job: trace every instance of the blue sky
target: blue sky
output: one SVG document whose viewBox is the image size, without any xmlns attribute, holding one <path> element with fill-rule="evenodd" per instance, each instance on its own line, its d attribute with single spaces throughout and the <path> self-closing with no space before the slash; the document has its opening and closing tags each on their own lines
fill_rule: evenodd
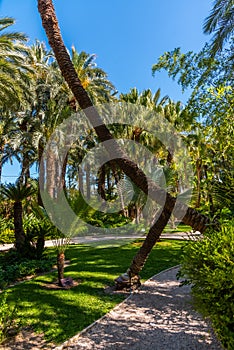
<svg viewBox="0 0 234 350">
<path fill-rule="evenodd" d="M 130 88 L 136 87 L 140 90 L 150 88 L 155 91 L 160 87 L 163 95 L 168 95 L 174 100 L 186 101 L 188 94 L 183 95 L 177 84 L 169 79 L 165 73 L 159 73 L 152 78 L 151 68 L 160 55 L 177 47 L 181 47 L 184 52 L 191 50 L 198 52 L 209 38 L 203 34 L 202 29 L 203 22 L 211 9 L 213 2 L 206 0 L 119 0 L 115 1 L 103 0 L 99 1 L 95 0 L 67 0 L 54 0 L 55 6 L 65 44 L 69 49 L 73 44 L 79 52 L 83 50 L 91 54 L 95 53 L 97 57 L 96 63 L 109 74 L 107 75 L 119 92 L 128 92 Z M 47 42 L 38 12 L 37 11 L 37 0 L 0 0 L 0 17 L 9 16 L 16 18 L 14 30 L 23 32 L 27 34 L 31 42 L 37 39 Z M 18 176 L 19 169 L 14 164 L 14 169 L 10 166 L 5 167 L 3 175 Z"/>
</svg>

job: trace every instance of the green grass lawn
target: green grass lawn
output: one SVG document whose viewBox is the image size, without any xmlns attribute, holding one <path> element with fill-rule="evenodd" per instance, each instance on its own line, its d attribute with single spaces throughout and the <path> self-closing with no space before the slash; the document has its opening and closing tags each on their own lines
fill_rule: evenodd
<svg viewBox="0 0 234 350">
<path fill-rule="evenodd" d="M 191 231 L 192 228 L 190 226 L 183 224 L 180 223 L 176 228 L 176 229 L 171 228 L 170 225 L 166 225 L 166 226 L 163 232 L 166 233 L 180 233 L 187 232 Z"/>
<path fill-rule="evenodd" d="M 56 272 L 37 277 L 29 281 L 24 282 L 8 289 L 9 293 L 8 302 L 14 305 L 17 300 L 19 315 L 23 326 L 30 326 L 37 332 L 43 332 L 46 340 L 51 341 L 58 344 L 68 339 L 99 318 L 110 310 L 125 298 L 119 295 L 108 295 L 104 293 L 104 288 L 108 285 L 114 285 L 114 279 L 127 270 L 133 257 L 141 245 L 141 240 L 120 246 L 102 246 L 74 245 L 69 247 L 66 252 L 66 259 L 70 259 L 70 265 L 65 268 L 65 277 L 69 276 L 76 280 L 82 280 L 79 285 L 69 290 L 53 290 L 45 288 L 46 283 L 50 283 L 56 280 Z M 184 243 L 183 241 L 167 241 L 165 240 L 157 244 L 153 250 L 141 274 L 143 281 L 149 278 L 159 272 L 180 263 L 181 248 Z"/>
</svg>

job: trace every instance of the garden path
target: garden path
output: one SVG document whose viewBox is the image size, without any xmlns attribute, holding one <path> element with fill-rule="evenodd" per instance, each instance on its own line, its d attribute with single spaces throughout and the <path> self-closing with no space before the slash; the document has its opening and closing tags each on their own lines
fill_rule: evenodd
<svg viewBox="0 0 234 350">
<path fill-rule="evenodd" d="M 178 267 L 174 267 L 156 275 L 143 284 L 138 292 L 134 293 L 110 312 L 90 326 L 60 346 L 54 348 L 54 350 L 72 350 L 76 349 L 81 350 L 160 350 L 221 350 L 222 348 L 215 336 L 208 321 L 204 320 L 201 315 L 194 310 L 191 304 L 191 288 L 188 286 L 180 286 L 180 281 L 177 280 L 176 275 L 178 271 Z"/>
</svg>

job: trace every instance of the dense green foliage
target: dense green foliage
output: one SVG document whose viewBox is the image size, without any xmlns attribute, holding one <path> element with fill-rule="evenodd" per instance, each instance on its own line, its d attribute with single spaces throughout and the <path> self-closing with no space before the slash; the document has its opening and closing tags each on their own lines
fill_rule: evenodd
<svg viewBox="0 0 234 350">
<path fill-rule="evenodd" d="M 0 259 L 0 289 L 4 288 L 8 285 L 15 282 L 20 280 L 24 277 L 31 275 L 35 275 L 37 273 L 49 271 L 55 263 L 55 259 L 46 255 L 44 255 L 42 259 L 38 260 L 34 259 L 28 259 L 20 257 L 15 250 L 11 250 L 1 254 Z"/>
<path fill-rule="evenodd" d="M 183 252 L 183 261 L 180 275 L 186 278 L 186 282 L 193 285 L 192 290 L 195 300 L 195 304 L 202 313 L 210 318 L 217 333 L 223 344 L 229 350 L 234 348 L 234 259 L 234 221 L 223 224 L 220 231 L 210 232 L 206 233 L 203 239 L 192 241 L 185 245 Z"/>
</svg>

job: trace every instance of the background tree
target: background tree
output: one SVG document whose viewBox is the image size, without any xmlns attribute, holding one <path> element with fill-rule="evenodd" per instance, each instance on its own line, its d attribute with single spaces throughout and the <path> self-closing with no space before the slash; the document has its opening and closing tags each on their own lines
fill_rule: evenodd
<svg viewBox="0 0 234 350">
<path fill-rule="evenodd" d="M 234 19 L 234 0 L 215 0 L 211 11 L 209 16 L 205 20 L 203 28 L 205 34 L 214 34 L 212 39 L 210 51 L 213 56 L 219 51 L 223 49 L 224 45 L 232 34 L 234 30 L 234 25 L 233 27 Z"/>
<path fill-rule="evenodd" d="M 210 48 L 207 44 L 199 53 L 189 52 L 184 54 L 178 48 L 165 53 L 161 56 L 153 67 L 153 74 L 162 69 L 165 69 L 170 77 L 177 80 L 182 89 L 193 89 L 187 104 L 186 108 L 194 117 L 195 122 L 193 122 L 190 134 L 187 138 L 189 148 L 196 167 L 196 173 L 198 190 L 197 205 L 202 204 L 202 208 L 213 217 L 215 215 L 219 215 L 214 204 L 214 200 L 213 185 L 222 187 L 225 186 L 224 179 L 230 178 L 232 173 L 233 136 L 234 130 L 232 121 L 234 112 L 233 47 L 233 38 L 230 38 L 226 47 L 221 51 L 217 51 L 216 55 L 211 54 Z M 219 11 L 226 11 L 226 7 Z M 221 0 L 216 2 L 221 4 Z M 200 197 L 202 192 L 203 198 Z"/>
<path fill-rule="evenodd" d="M 21 255 L 28 255 L 30 252 L 30 245 L 26 238 L 26 236 L 23 227 L 23 207 L 22 202 L 32 196 L 35 192 L 35 187 L 28 185 L 22 185 L 19 181 L 15 184 L 9 184 L 1 188 L 1 194 L 6 198 L 14 202 L 13 212 L 14 222 L 15 245 L 17 252 Z"/>
<path fill-rule="evenodd" d="M 14 19 L 7 17 L 0 19 L 0 108 L 5 109 L 3 108 L 10 107 L 11 109 L 15 106 L 17 108 L 23 95 L 28 92 L 27 88 L 28 82 L 27 76 L 27 72 L 29 68 L 25 62 L 25 54 L 27 50 L 25 43 L 27 39 L 25 35 L 21 33 L 17 32 L 6 32 L 5 29 L 7 29 L 14 24 Z"/>
</svg>

